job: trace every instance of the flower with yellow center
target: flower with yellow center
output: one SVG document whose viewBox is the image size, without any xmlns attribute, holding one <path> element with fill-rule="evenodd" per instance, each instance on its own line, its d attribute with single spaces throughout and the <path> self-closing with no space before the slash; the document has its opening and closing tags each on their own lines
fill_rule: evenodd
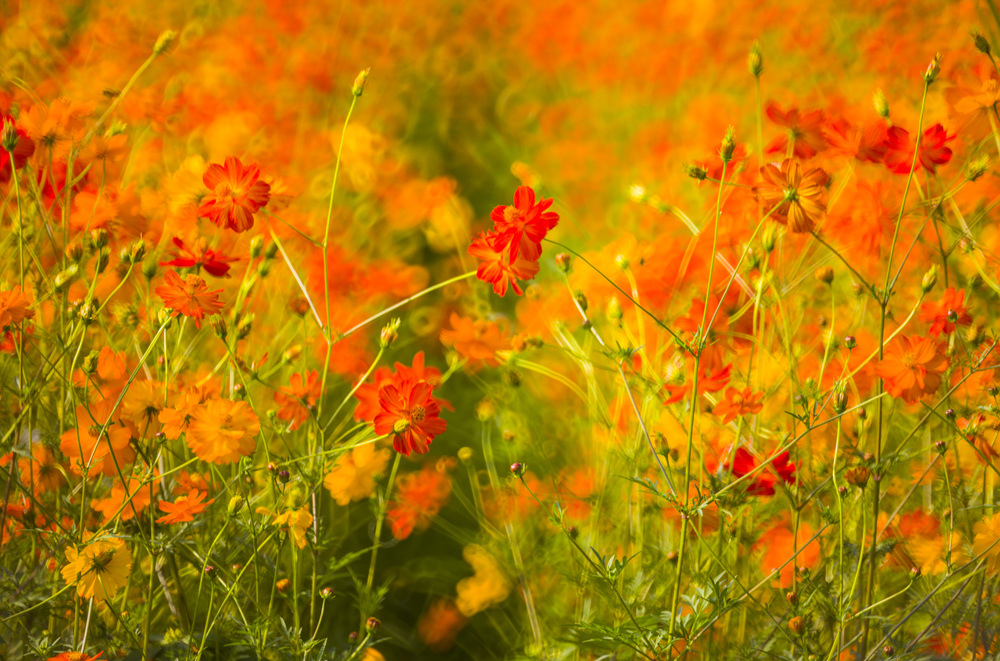
<svg viewBox="0 0 1000 661">
<path fill-rule="evenodd" d="M 68 563 L 60 570 L 64 580 L 70 585 L 76 585 L 78 595 L 86 599 L 93 598 L 104 600 L 113 597 L 127 582 L 132 566 L 131 554 L 122 539 L 106 535 L 94 539 L 90 533 L 85 533 L 85 544 L 80 548 L 68 547 L 65 552 Z"/>
</svg>

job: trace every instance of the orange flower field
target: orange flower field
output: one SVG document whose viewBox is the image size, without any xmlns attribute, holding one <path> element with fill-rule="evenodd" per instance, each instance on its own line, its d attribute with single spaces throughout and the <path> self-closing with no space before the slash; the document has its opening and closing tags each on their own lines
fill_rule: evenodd
<svg viewBox="0 0 1000 661">
<path fill-rule="evenodd" d="M 720 660 L 848 661 L 1000 659 L 1000 12 L 993 0 L 773 2 L 428 1 L 424 2 L 0 0 L 0 660 L 99 661 Z"/>
</svg>

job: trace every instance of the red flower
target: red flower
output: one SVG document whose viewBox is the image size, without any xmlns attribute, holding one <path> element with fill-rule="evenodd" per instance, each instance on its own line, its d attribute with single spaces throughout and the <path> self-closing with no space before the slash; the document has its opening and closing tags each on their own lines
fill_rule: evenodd
<svg viewBox="0 0 1000 661">
<path fill-rule="evenodd" d="M 952 156 L 952 150 L 944 145 L 955 138 L 955 134 L 949 135 L 941 124 L 935 124 L 925 131 L 920 142 L 918 161 L 919 165 L 929 172 L 934 173 L 937 165 L 942 165 L 948 163 Z M 914 143 L 907 131 L 895 125 L 888 130 L 887 145 L 887 151 L 884 162 L 891 172 L 908 175 L 913 164 L 914 152 Z"/>
<path fill-rule="evenodd" d="M 358 401 L 354 414 L 354 419 L 358 421 L 373 421 L 381 409 L 379 402 L 379 391 L 387 385 L 394 385 L 398 388 L 402 388 L 405 384 L 425 381 L 433 388 L 440 384 L 441 372 L 435 367 L 425 367 L 425 361 L 423 352 L 419 352 L 414 356 L 412 368 L 396 361 L 394 372 L 387 367 L 381 367 L 376 370 L 373 376 L 373 383 L 365 383 L 359 386 L 354 396 Z M 443 407 L 453 410 L 445 400 L 438 400 Z"/>
<path fill-rule="evenodd" d="M 965 292 L 949 287 L 945 292 L 940 302 L 932 302 L 924 303 L 921 307 L 919 315 L 920 321 L 930 321 L 932 324 L 928 332 L 930 336 L 935 338 L 943 332 L 950 334 L 955 330 L 956 325 L 969 325 L 973 321 L 965 303 Z"/>
<path fill-rule="evenodd" d="M 218 277 L 227 277 L 230 269 L 229 262 L 235 262 L 240 260 L 234 257 L 229 257 L 220 252 L 207 248 L 207 241 L 203 238 L 198 239 L 193 248 L 187 248 L 180 238 L 175 237 L 171 240 L 178 249 L 173 260 L 159 263 L 160 266 L 172 266 L 184 268 L 203 268 L 208 274 Z"/>
<path fill-rule="evenodd" d="M 768 153 L 786 153 L 789 138 L 794 141 L 794 156 L 803 159 L 811 158 L 824 149 L 826 145 L 821 129 L 823 121 L 823 113 L 819 110 L 800 113 L 798 109 L 792 107 L 786 112 L 781 110 L 779 106 L 773 102 L 768 102 L 765 111 L 769 119 L 778 125 L 787 128 L 787 135 L 776 138 L 764 149 Z"/>
<path fill-rule="evenodd" d="M 477 270 L 478 279 L 493 284 L 493 291 L 500 296 L 504 296 L 509 285 L 517 295 L 522 295 L 523 291 L 516 280 L 532 280 L 539 270 L 538 261 L 528 261 L 523 252 L 511 261 L 509 247 L 502 246 L 502 238 L 497 234 L 492 232 L 487 234 L 480 234 L 472 243 L 468 249 L 469 254 L 482 260 Z"/>
<path fill-rule="evenodd" d="M 207 217 L 220 227 L 227 227 L 241 233 L 251 228 L 254 222 L 253 214 L 268 203 L 270 196 L 270 188 L 267 183 L 259 181 L 260 171 L 257 165 L 244 166 L 238 158 L 228 156 L 224 165 L 210 164 L 203 177 L 203 182 L 212 192 L 203 199 L 198 211 L 200 217 Z"/>
<path fill-rule="evenodd" d="M 1 115 L 0 124 L 4 132 L 9 130 L 15 132 L 18 138 L 17 143 L 12 152 L 0 148 L 0 183 L 4 183 L 10 180 L 12 173 L 11 166 L 11 153 L 13 157 L 13 164 L 15 168 L 23 168 L 29 157 L 35 152 L 35 144 L 25 131 L 16 127 L 13 117 L 9 115 Z"/>
<path fill-rule="evenodd" d="M 535 203 L 535 192 L 528 186 L 519 186 L 515 192 L 513 205 L 495 207 L 491 213 L 491 218 L 494 222 L 494 230 L 498 235 L 494 242 L 494 248 L 499 251 L 509 246 L 509 255 L 508 264 L 516 264 L 519 256 L 523 250 L 525 259 L 531 261 L 537 260 L 541 253 L 540 243 L 549 230 L 553 229 L 559 221 L 559 216 L 554 212 L 545 211 L 554 203 L 551 198 Z"/>
<path fill-rule="evenodd" d="M 407 456 L 412 452 L 420 454 L 426 453 L 433 438 L 446 430 L 446 422 L 439 417 L 441 410 L 440 403 L 431 396 L 432 387 L 427 383 L 421 381 L 405 383 L 400 387 L 390 384 L 379 390 L 379 403 L 382 411 L 376 415 L 374 421 L 375 432 L 381 435 L 392 433 L 394 446 L 397 451 Z"/>
<path fill-rule="evenodd" d="M 785 451 L 774 458 L 769 466 L 777 473 L 777 477 L 765 469 L 757 472 L 747 485 L 747 494 L 752 495 L 774 495 L 776 485 L 779 479 L 787 484 L 795 484 L 795 464 L 789 462 L 789 453 Z M 752 473 L 758 466 L 757 461 L 749 451 L 742 447 L 736 450 L 733 460 L 732 473 L 734 477 L 739 478 Z"/>
</svg>

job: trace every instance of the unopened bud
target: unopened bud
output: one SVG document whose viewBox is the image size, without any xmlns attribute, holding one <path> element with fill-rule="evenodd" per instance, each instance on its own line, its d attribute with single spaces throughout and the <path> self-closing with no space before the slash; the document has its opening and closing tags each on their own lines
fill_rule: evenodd
<svg viewBox="0 0 1000 661">
<path fill-rule="evenodd" d="M 728 163 L 732 160 L 735 149 L 734 130 L 731 125 L 727 130 L 722 141 L 720 149 L 720 155 L 721 159 L 724 163 Z"/>
<path fill-rule="evenodd" d="M 262 254 L 264 239 L 259 235 L 253 237 L 251 241 L 250 248 L 250 255 L 252 259 L 258 258 Z"/>
<path fill-rule="evenodd" d="M 370 634 L 374 634 L 380 628 L 381 624 L 380 620 L 374 617 L 369 617 L 365 623 L 365 627 L 366 631 Z"/>
<path fill-rule="evenodd" d="M 570 255 L 566 253 L 561 252 L 556 254 L 554 258 L 557 266 L 563 273 L 568 273 L 571 268 L 571 259 Z"/>
<path fill-rule="evenodd" d="M 612 297 L 609 302 L 607 308 L 607 314 L 609 319 L 616 324 L 620 324 L 623 317 L 623 312 L 617 297 Z"/>
<path fill-rule="evenodd" d="M 229 501 L 227 507 L 227 511 L 231 517 L 240 512 L 244 505 L 244 498 L 240 496 L 233 496 Z"/>
<path fill-rule="evenodd" d="M 279 579 L 275 585 L 277 591 L 282 594 L 288 591 L 291 586 L 291 581 L 288 579 Z"/>
<path fill-rule="evenodd" d="M 801 635 L 805 628 L 805 622 L 802 616 L 797 616 L 790 619 L 788 623 L 788 627 L 793 633 L 797 635 Z"/>
<path fill-rule="evenodd" d="M 989 56 L 991 52 L 990 44 L 986 38 L 982 34 L 975 30 L 972 30 L 970 35 L 977 50 L 986 55 Z"/>
<path fill-rule="evenodd" d="M 882 90 L 878 88 L 873 96 L 873 102 L 876 113 L 884 119 L 889 119 L 890 113 L 888 102 Z"/>
<path fill-rule="evenodd" d="M 209 319 L 210 324 L 217 337 L 224 340 L 228 334 L 228 330 L 226 320 L 220 315 L 212 315 Z"/>
<path fill-rule="evenodd" d="M 965 177 L 967 181 L 974 182 L 984 175 L 989 165 L 989 158 L 985 154 L 970 161 L 966 169 Z"/>
<path fill-rule="evenodd" d="M 0 133 L 0 144 L 5 152 L 12 152 L 16 149 L 19 139 L 17 132 L 12 122 L 4 119 L 2 133 Z"/>
<path fill-rule="evenodd" d="M 330 587 L 325 587 L 320 591 L 321 599 L 328 600 L 334 596 L 334 590 Z"/>
<path fill-rule="evenodd" d="M 931 291 L 934 287 L 937 281 L 938 271 L 937 265 L 932 265 L 924 275 L 921 282 L 921 289 L 925 294 Z"/>
<path fill-rule="evenodd" d="M 688 176 L 696 180 L 701 181 L 707 178 L 707 172 L 705 168 L 695 164 L 683 164 L 682 167 L 685 173 Z"/>
<path fill-rule="evenodd" d="M 748 67 L 749 71 L 754 77 L 758 77 L 761 75 L 763 68 L 763 64 L 762 51 L 759 42 L 755 40 L 751 45 L 748 60 Z"/>
<path fill-rule="evenodd" d="M 393 318 L 387 325 L 382 328 L 380 335 L 380 346 L 384 349 L 389 347 L 398 337 L 398 330 L 401 324 L 400 318 Z"/>
<path fill-rule="evenodd" d="M 465 446 L 460 448 L 457 454 L 458 458 L 462 463 L 467 464 L 471 463 L 474 459 L 475 453 L 471 447 Z"/>
<path fill-rule="evenodd" d="M 927 85 L 933 84 L 940 72 L 940 61 L 941 57 L 940 53 L 937 53 L 928 66 L 923 77 Z"/>
<path fill-rule="evenodd" d="M 514 462 L 516 463 L 511 464 L 510 469 L 511 474 L 519 478 L 523 476 L 526 468 L 525 465 L 519 462 Z"/>
<path fill-rule="evenodd" d="M 819 281 L 828 285 L 831 284 L 834 278 L 834 272 L 831 266 L 824 266 L 818 268 L 814 273 L 814 277 Z"/>
<path fill-rule="evenodd" d="M 370 73 L 370 68 L 366 68 L 357 75 L 352 87 L 352 92 L 355 97 L 360 97 L 363 93 L 365 87 Z"/>
<path fill-rule="evenodd" d="M 574 299 L 582 311 L 586 312 L 588 308 L 588 301 L 585 295 L 582 291 L 577 291 L 574 295 Z"/>
<path fill-rule="evenodd" d="M 160 34 L 155 43 L 153 51 L 156 56 L 161 56 L 169 50 L 175 41 L 177 36 L 176 32 L 170 30 L 166 30 Z"/>
</svg>

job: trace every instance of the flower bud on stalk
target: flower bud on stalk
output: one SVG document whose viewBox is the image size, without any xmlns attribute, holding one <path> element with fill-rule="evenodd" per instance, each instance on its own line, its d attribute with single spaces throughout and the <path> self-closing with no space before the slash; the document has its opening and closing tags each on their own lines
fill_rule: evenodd
<svg viewBox="0 0 1000 661">
<path fill-rule="evenodd" d="M 937 53 L 928 66 L 923 76 L 925 81 L 928 86 L 935 81 L 940 72 L 940 61 L 941 57 L 940 53 Z"/>
<path fill-rule="evenodd" d="M 880 89 L 873 94 L 873 103 L 877 114 L 884 119 L 888 120 L 890 113 L 889 106 L 886 98 L 882 90 Z"/>
<path fill-rule="evenodd" d="M 355 97 L 361 97 L 365 88 L 370 72 L 371 68 L 366 68 L 357 75 L 352 87 L 352 92 Z"/>
<path fill-rule="evenodd" d="M 762 51 L 759 42 L 755 40 L 751 45 L 748 57 L 748 67 L 749 71 L 755 78 L 759 78 L 763 69 L 763 64 Z"/>
</svg>

